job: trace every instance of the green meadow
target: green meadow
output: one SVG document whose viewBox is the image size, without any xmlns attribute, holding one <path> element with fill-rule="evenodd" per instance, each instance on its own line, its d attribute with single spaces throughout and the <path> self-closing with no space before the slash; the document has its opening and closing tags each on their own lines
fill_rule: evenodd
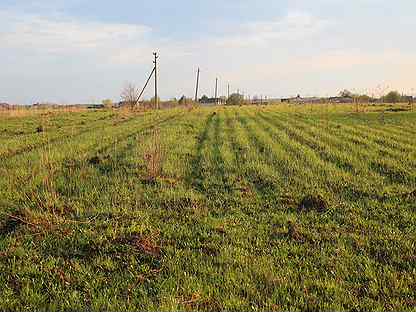
<svg viewBox="0 0 416 312">
<path fill-rule="evenodd" d="M 17 114 L 0 112 L 0 310 L 184 311 L 189 310 L 294 311 L 315 310 L 416 311 L 416 111 L 408 107 L 337 105 L 283 105 L 195 108 L 140 112 L 108 110 L 96 111 L 40 111 Z"/>
</svg>

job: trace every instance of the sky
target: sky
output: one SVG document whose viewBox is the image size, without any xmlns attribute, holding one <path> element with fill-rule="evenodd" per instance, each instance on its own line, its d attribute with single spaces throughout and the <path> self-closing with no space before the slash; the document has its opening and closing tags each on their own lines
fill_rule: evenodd
<svg viewBox="0 0 416 312">
<path fill-rule="evenodd" d="M 416 1 L 412 0 L 228 0 L 172 0 L 156 1 L 128 0 L 0 0 L 0 102 L 27 104 L 45 101 L 64 104 L 77 103 L 97 103 L 106 98 L 118 101 L 123 88 L 129 82 L 141 88 L 152 68 L 152 51 L 159 52 L 159 94 L 163 100 L 184 95 L 193 98 L 197 67 L 201 68 L 201 95 L 214 96 L 215 78 L 219 78 L 219 93 L 226 95 L 228 83 L 232 92 L 239 90 L 248 96 L 267 96 L 271 98 L 294 96 L 320 96 L 333 95 L 344 89 L 374 95 L 388 89 L 410 94 L 416 92 Z M 150 84 L 145 97 L 151 97 L 153 88 Z"/>
</svg>

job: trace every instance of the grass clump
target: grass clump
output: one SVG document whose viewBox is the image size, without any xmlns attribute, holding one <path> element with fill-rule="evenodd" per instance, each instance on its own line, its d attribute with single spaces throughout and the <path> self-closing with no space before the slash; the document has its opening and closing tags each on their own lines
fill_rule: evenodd
<svg viewBox="0 0 416 312">
<path fill-rule="evenodd" d="M 160 129 L 153 129 L 151 133 L 151 138 L 145 151 L 144 152 L 144 159 L 146 167 L 147 174 L 146 178 L 148 182 L 155 182 L 157 178 L 162 176 L 163 169 L 163 165 L 165 158 L 165 150 L 161 143 L 160 133 Z"/>
</svg>

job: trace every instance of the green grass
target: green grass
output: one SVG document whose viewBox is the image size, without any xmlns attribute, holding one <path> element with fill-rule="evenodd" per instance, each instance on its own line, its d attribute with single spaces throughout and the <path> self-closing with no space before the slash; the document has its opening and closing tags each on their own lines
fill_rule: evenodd
<svg viewBox="0 0 416 312">
<path fill-rule="evenodd" d="M 382 113 L 381 106 L 367 106 L 364 112 L 355 113 L 355 106 L 283 106 L 218 108 L 138 113 L 125 113 L 116 111 L 35 113 L 18 116 L 0 115 L 0 310 L 149 310 L 153 311 L 194 310 L 381 310 L 416 311 L 416 113 L 411 111 Z M 149 180 L 148 157 L 156 143 L 162 147 L 162 174 Z M 327 203 L 327 211 L 299 211 L 298 205 L 309 194 L 321 196 Z M 36 131 L 41 124 L 44 131 Z"/>
</svg>

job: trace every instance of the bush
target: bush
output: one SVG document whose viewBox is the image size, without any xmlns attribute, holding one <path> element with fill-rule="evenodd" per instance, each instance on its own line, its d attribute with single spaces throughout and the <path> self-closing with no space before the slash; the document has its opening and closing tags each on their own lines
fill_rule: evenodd
<svg viewBox="0 0 416 312">
<path fill-rule="evenodd" d="M 401 102 L 401 96 L 399 92 L 395 91 L 390 91 L 384 98 L 384 102 L 389 103 L 396 103 Z"/>
<path fill-rule="evenodd" d="M 227 105 L 239 105 L 243 104 L 244 99 L 243 95 L 237 93 L 233 93 L 235 94 L 230 95 L 226 102 Z"/>
</svg>

